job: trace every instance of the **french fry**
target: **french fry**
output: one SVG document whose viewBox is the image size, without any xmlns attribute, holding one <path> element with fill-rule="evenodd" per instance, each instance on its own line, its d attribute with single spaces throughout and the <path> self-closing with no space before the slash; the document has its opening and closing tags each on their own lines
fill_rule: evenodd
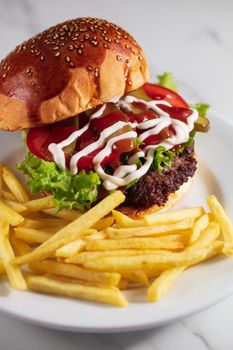
<svg viewBox="0 0 233 350">
<path fill-rule="evenodd" d="M 24 256 L 15 258 L 14 263 L 20 265 L 34 261 L 42 260 L 48 257 L 61 246 L 72 241 L 79 238 L 82 232 L 90 228 L 102 218 L 111 212 L 114 208 L 122 203 L 125 199 L 125 197 L 121 191 L 116 191 L 112 193 L 112 194 L 105 198 L 99 203 L 84 214 L 69 224 L 61 230 L 56 233 L 49 241 L 37 248 L 31 253 L 27 254 Z"/>
<path fill-rule="evenodd" d="M 109 239 L 103 240 L 96 240 L 88 241 L 86 248 L 87 251 L 106 250 L 134 249 L 165 249 L 172 250 L 181 249 L 185 246 L 183 244 L 180 240 L 180 235 L 171 235 L 167 236 L 152 238 L 143 238 L 145 239 L 137 238 L 130 238 L 114 240 Z"/>
<path fill-rule="evenodd" d="M 87 262 L 87 261 L 94 260 L 97 258 L 103 257 L 124 256 L 135 256 L 142 255 L 140 256 L 149 255 L 153 255 L 155 252 L 154 250 L 133 250 L 125 249 L 123 250 L 114 250 L 94 251 L 84 251 L 77 254 L 76 254 L 70 258 L 66 259 L 66 263 L 72 263 L 81 265 Z M 157 254 L 169 254 L 169 251 L 163 250 L 156 250 L 156 255 Z"/>
<path fill-rule="evenodd" d="M 16 238 L 19 238 L 28 243 L 42 243 L 48 240 L 54 234 L 45 231 L 37 230 L 25 227 L 18 227 L 14 229 Z"/>
<path fill-rule="evenodd" d="M 53 261 L 45 260 L 45 261 L 33 263 L 29 265 L 32 270 L 40 274 L 46 273 L 64 276 L 82 280 L 87 281 L 91 281 L 106 285 L 113 286 L 117 286 L 120 280 L 121 276 L 119 273 L 100 272 L 87 270 L 78 266 L 70 264 L 60 263 Z"/>
<path fill-rule="evenodd" d="M 76 254 L 84 250 L 84 249 L 86 245 L 87 244 L 85 240 L 80 239 L 69 243 L 59 248 L 56 252 L 56 256 L 58 257 L 67 258 L 71 257 Z"/>
<path fill-rule="evenodd" d="M 173 224 L 161 225 L 153 226 L 149 226 L 130 228 L 118 228 L 110 227 L 106 229 L 107 236 L 114 239 L 124 238 L 137 237 L 159 236 L 171 234 L 171 232 L 174 233 L 185 231 L 193 226 L 193 219 L 188 219 Z"/>
<path fill-rule="evenodd" d="M 211 222 L 207 227 L 202 233 L 197 240 L 194 241 L 190 246 L 185 249 L 187 250 L 191 250 L 200 249 L 209 245 L 210 244 L 219 237 L 220 233 L 220 229 L 219 225 L 215 222 Z"/>
<path fill-rule="evenodd" d="M 36 229 L 45 229 L 43 228 L 49 229 L 53 229 L 66 224 L 68 223 L 65 220 L 57 218 L 47 218 L 33 219 L 25 218 L 25 219 L 22 224 L 18 225 L 21 227 L 24 227 Z"/>
<path fill-rule="evenodd" d="M 120 283 L 119 281 L 118 288 L 121 290 L 126 290 L 129 284 L 129 281 L 123 278 L 121 278 Z"/>
<path fill-rule="evenodd" d="M 170 224 L 178 222 L 187 219 L 196 219 L 203 215 L 204 215 L 205 211 L 204 211 L 203 207 L 198 207 L 194 208 L 190 208 L 181 210 L 175 210 L 161 213 L 157 212 L 147 215 L 144 218 L 145 223 L 149 225 L 160 225 L 166 223 L 170 223 Z"/>
<path fill-rule="evenodd" d="M 2 261 L 0 261 L 0 275 L 6 274 L 5 273 L 5 271 L 4 266 Z"/>
<path fill-rule="evenodd" d="M 10 242 L 16 255 L 23 255 L 28 253 L 32 251 L 31 247 L 26 243 L 22 240 L 18 238 L 16 238 L 14 234 L 12 236 L 11 234 Z"/>
<path fill-rule="evenodd" d="M 2 196 L 5 200 L 9 200 L 14 202 L 17 201 L 16 197 L 13 195 L 14 194 L 8 191 L 2 190 Z"/>
<path fill-rule="evenodd" d="M 210 195 L 207 199 L 207 203 L 211 212 L 211 213 L 220 226 L 222 235 L 223 236 L 224 246 L 223 252 L 227 255 L 232 255 L 233 253 L 233 226 L 230 220 L 225 211 L 217 199 L 214 195 Z"/>
<path fill-rule="evenodd" d="M 1 200 L 0 201 L 0 220 L 4 220 L 8 222 L 13 226 L 16 226 L 22 223 L 24 220 L 23 216 L 22 216 L 15 211 L 11 208 L 5 203 Z"/>
<path fill-rule="evenodd" d="M 112 211 L 112 212 L 114 219 L 115 217 L 116 222 L 119 227 L 127 228 L 134 227 L 140 227 L 145 225 L 146 224 L 144 220 L 145 219 L 139 219 L 135 220 L 120 212 L 115 210 Z"/>
<path fill-rule="evenodd" d="M 112 225 L 114 221 L 114 217 L 110 216 L 111 217 L 107 217 L 100 220 L 93 226 L 93 228 L 100 231 L 101 230 L 103 230 L 107 228 Z"/>
<path fill-rule="evenodd" d="M 14 253 L 6 233 L 5 231 L 9 229 L 9 227 L 8 223 L 4 223 L 2 220 L 0 223 L 0 255 L 2 259 L 2 262 L 12 288 L 23 290 L 27 289 L 26 283 L 24 279 L 23 275 L 19 267 L 12 264 L 12 261 L 14 257 Z"/>
<path fill-rule="evenodd" d="M 95 259 L 96 260 L 87 261 L 84 265 L 85 268 L 100 271 L 118 272 L 140 270 L 146 269 L 148 268 L 157 270 L 160 269 L 166 269 L 177 266 L 181 266 L 192 265 L 197 263 L 205 259 L 211 248 L 203 248 L 198 251 L 194 250 L 185 252 L 164 254 L 156 254 L 156 250 L 154 255 L 139 256 L 121 257 L 106 257 Z"/>
<path fill-rule="evenodd" d="M 113 286 L 97 282 L 93 281 L 83 280 L 75 278 L 59 275 L 52 274 L 46 273 L 47 274 L 43 274 L 42 276 L 63 282 L 76 284 L 80 284 L 84 286 L 96 287 L 101 288 L 106 288 L 115 290 L 116 288 L 117 287 Z M 118 285 L 117 288 L 119 288 Z"/>
<path fill-rule="evenodd" d="M 21 203 L 9 200 L 5 200 L 5 204 L 6 204 L 17 213 L 24 213 L 26 210 L 27 209 L 26 206 Z"/>
<path fill-rule="evenodd" d="M 32 200 L 25 203 L 25 205 L 27 208 L 27 213 L 36 212 L 41 211 L 46 209 L 55 208 L 55 204 L 54 200 L 52 196 L 48 196 L 41 198 Z"/>
<path fill-rule="evenodd" d="M 0 197 L 4 196 L 3 195 L 3 176 L 2 178 L 3 172 L 3 166 L 4 165 L 0 164 Z"/>
<path fill-rule="evenodd" d="M 184 265 L 184 266 L 172 268 L 166 271 L 162 272 L 160 276 L 152 283 L 147 292 L 147 301 L 151 302 L 155 302 L 162 298 L 175 282 L 180 275 L 189 265 Z M 210 245 L 219 237 L 220 231 L 218 224 L 211 222 L 208 226 L 198 238 L 188 247 L 186 249 L 187 252 L 202 249 Z M 213 251 L 210 250 L 209 255 L 206 256 L 206 258 L 209 258 L 222 251 L 218 248 L 216 253 L 213 246 Z"/>
<path fill-rule="evenodd" d="M 101 231 L 97 232 L 93 234 L 89 235 L 85 237 L 86 240 L 105 239 L 106 237 L 106 235 L 104 231 Z"/>
<path fill-rule="evenodd" d="M 125 279 L 143 286 L 149 286 L 149 281 L 147 276 L 145 272 L 140 270 L 138 271 L 133 271 L 121 273 L 121 274 L 123 277 Z"/>
<path fill-rule="evenodd" d="M 109 304 L 122 307 L 127 305 L 127 301 L 121 292 L 117 288 L 113 289 L 105 288 L 90 287 L 72 283 L 67 283 L 59 281 L 54 280 L 49 278 L 37 276 L 29 276 L 27 279 L 27 283 L 29 288 L 34 291 L 50 294 L 63 296 L 80 299 L 87 300 Z"/>
<path fill-rule="evenodd" d="M 208 214 L 204 214 L 195 222 L 192 228 L 191 233 L 189 239 L 189 244 L 191 244 L 199 238 L 202 232 L 202 231 L 206 229 L 210 221 L 209 219 L 209 215 Z"/>
<path fill-rule="evenodd" d="M 23 187 L 12 172 L 8 169 L 5 167 L 4 166 L 2 170 L 3 172 L 3 179 L 8 188 L 13 194 L 17 200 L 18 201 L 24 203 L 22 202 L 27 202 L 29 201 L 29 197 L 27 193 Z"/>
<path fill-rule="evenodd" d="M 84 213 L 79 212 L 76 210 L 70 210 L 64 209 L 58 212 L 57 209 L 51 208 L 49 209 L 47 209 L 43 210 L 43 213 L 60 218 L 61 218 L 67 221 L 73 221 L 75 220 L 83 214 Z"/>
<path fill-rule="evenodd" d="M 174 284 L 180 275 L 187 267 L 188 266 L 182 266 L 180 267 L 176 267 L 163 271 L 155 280 L 150 286 L 147 291 L 147 301 L 150 302 L 155 302 L 161 299 L 168 291 Z M 215 241 L 210 244 L 208 255 L 207 253 L 206 258 L 207 259 L 209 259 L 214 257 L 218 255 L 222 252 L 223 244 L 223 242 L 219 241 Z"/>
</svg>

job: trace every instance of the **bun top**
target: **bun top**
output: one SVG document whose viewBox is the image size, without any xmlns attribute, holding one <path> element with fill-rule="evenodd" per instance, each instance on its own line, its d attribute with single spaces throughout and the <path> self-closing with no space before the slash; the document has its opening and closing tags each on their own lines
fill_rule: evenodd
<svg viewBox="0 0 233 350">
<path fill-rule="evenodd" d="M 105 20 L 93 18 L 77 18 L 57 25 L 37 35 L 20 45 L 3 60 L 0 65 L 0 129 L 9 130 L 16 130 L 34 127 L 63 120 L 108 101 L 117 96 L 122 95 L 138 88 L 148 80 L 149 76 L 145 55 L 140 47 L 130 34 L 114 24 L 110 23 Z"/>
</svg>

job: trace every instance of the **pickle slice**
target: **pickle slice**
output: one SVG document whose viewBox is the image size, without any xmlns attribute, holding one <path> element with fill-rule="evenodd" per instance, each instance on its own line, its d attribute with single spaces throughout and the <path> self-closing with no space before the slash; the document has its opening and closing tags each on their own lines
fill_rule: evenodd
<svg viewBox="0 0 233 350">
<path fill-rule="evenodd" d="M 196 122 L 195 123 L 194 129 L 197 131 L 202 132 L 207 132 L 209 129 L 210 125 L 209 121 L 206 117 L 202 116 L 199 116 Z"/>
</svg>

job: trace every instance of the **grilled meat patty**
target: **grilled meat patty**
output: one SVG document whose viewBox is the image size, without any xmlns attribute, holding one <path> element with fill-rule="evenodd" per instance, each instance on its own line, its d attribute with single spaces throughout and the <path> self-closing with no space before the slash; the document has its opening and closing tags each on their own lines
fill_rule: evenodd
<svg viewBox="0 0 233 350">
<path fill-rule="evenodd" d="M 187 147 L 184 152 L 178 155 L 174 158 L 171 167 L 166 167 L 161 171 L 155 171 L 151 170 L 140 179 L 137 183 L 133 185 L 128 189 L 124 191 L 126 196 L 126 200 L 123 205 L 125 207 L 129 207 L 137 209 L 145 209 L 153 205 L 161 206 L 165 205 L 167 201 L 170 194 L 176 192 L 180 187 L 184 183 L 188 181 L 189 177 L 193 177 L 197 167 L 197 162 L 194 156 L 194 147 Z"/>
</svg>

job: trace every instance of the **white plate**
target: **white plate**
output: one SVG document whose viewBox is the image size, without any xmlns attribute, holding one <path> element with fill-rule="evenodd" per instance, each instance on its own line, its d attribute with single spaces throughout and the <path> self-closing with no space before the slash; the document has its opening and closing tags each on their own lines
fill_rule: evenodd
<svg viewBox="0 0 233 350">
<path fill-rule="evenodd" d="M 0 283 L 0 309 L 13 315 L 31 322 L 54 328 L 86 332 L 117 332 L 142 329 L 162 325 L 201 310 L 222 299 L 233 292 L 233 258 L 222 258 L 213 260 L 185 271 L 171 290 L 160 302 L 153 304 L 145 303 L 145 290 L 129 292 L 126 293 L 129 300 L 129 306 L 125 308 L 118 308 L 86 302 L 48 296 L 26 292 L 11 291 L 7 283 Z M 207 195 L 211 193 L 216 194 L 230 215 L 233 211 L 233 186 L 232 182 L 233 174 L 232 154 L 233 144 L 233 125 L 226 121 L 218 114 L 213 112 L 209 114 L 211 121 L 211 130 L 207 135 L 197 135 L 197 151 L 200 158 L 198 171 L 192 189 L 180 203 L 179 207 L 193 206 L 203 204 Z M 22 158 L 23 151 L 19 133 L 2 133 L 0 135 L 0 161 L 10 164 L 14 164 Z"/>
</svg>

